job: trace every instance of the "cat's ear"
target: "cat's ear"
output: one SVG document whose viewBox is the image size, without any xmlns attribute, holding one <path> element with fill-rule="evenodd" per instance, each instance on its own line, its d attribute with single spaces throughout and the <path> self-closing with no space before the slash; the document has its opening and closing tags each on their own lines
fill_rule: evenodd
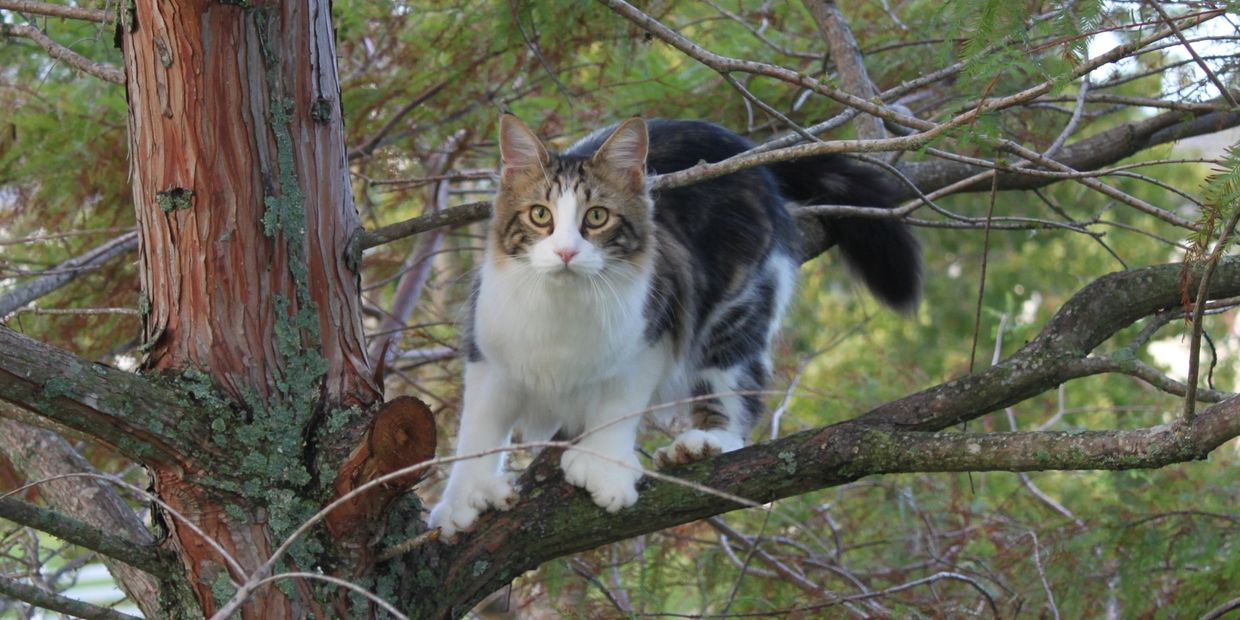
<svg viewBox="0 0 1240 620">
<path fill-rule="evenodd" d="M 648 147 L 648 134 L 645 122 L 639 116 L 620 123 L 593 156 L 593 162 L 609 171 L 613 175 L 628 184 L 632 190 L 639 191 L 644 188 Z"/>
<path fill-rule="evenodd" d="M 499 141 L 502 167 L 502 178 L 507 179 L 515 175 L 541 174 L 549 159 L 547 152 L 538 138 L 527 126 L 514 115 L 506 114 L 501 116 Z"/>
</svg>

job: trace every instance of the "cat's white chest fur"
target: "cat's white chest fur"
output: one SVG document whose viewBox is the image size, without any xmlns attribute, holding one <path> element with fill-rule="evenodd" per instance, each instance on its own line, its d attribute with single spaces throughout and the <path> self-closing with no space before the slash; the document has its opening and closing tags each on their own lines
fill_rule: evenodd
<svg viewBox="0 0 1240 620">
<path fill-rule="evenodd" d="M 511 262 L 499 266 L 488 261 L 484 267 L 475 312 L 475 339 L 484 358 L 500 367 L 509 378 L 522 384 L 533 393 L 545 395 L 566 394 L 609 377 L 645 348 L 643 310 L 650 283 L 650 273 L 625 274 L 593 280 L 571 274 L 551 277 L 529 273 L 529 267 Z"/>
</svg>

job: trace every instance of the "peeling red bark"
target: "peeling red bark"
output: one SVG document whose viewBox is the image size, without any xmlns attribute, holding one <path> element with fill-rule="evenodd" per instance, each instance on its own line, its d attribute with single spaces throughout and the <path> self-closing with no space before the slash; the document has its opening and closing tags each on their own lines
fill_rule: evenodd
<svg viewBox="0 0 1240 620">
<path fill-rule="evenodd" d="M 161 2 L 139 0 L 122 21 L 134 194 L 141 245 L 140 277 L 149 310 L 145 323 L 145 371 L 199 369 L 238 404 L 292 397 L 281 383 L 292 368 L 277 343 L 301 304 L 314 303 L 318 328 L 294 331 L 298 349 L 318 352 L 326 363 L 317 406 L 290 423 L 289 432 L 312 438 L 309 428 L 323 411 L 356 406 L 365 412 L 382 398 L 368 359 L 362 330 L 358 278 L 350 259 L 350 242 L 359 225 L 348 179 L 329 0 L 231 3 L 197 0 Z M 222 546 L 248 572 L 262 564 L 277 544 L 263 509 L 236 497 L 225 499 L 201 485 L 194 476 L 208 474 L 161 462 L 153 467 L 157 494 Z M 212 591 L 226 565 L 216 550 L 184 523 L 165 517 L 171 535 L 167 545 L 177 550 L 204 613 L 209 614 L 222 603 Z M 300 596 L 292 600 L 276 587 L 263 588 L 242 608 L 244 618 L 297 618 L 319 609 L 306 585 L 299 582 Z"/>
<path fill-rule="evenodd" d="M 141 281 L 151 306 L 145 329 L 148 351 L 144 367 L 151 370 L 193 367 L 206 370 L 235 398 L 250 388 L 267 397 L 283 361 L 274 349 L 277 298 L 297 299 L 284 234 L 268 237 L 262 226 L 269 196 L 304 195 L 305 234 L 302 239 L 310 292 L 319 311 L 319 339 L 328 368 L 325 385 L 329 402 L 365 406 L 378 399 L 379 388 L 372 380 L 361 328 L 357 277 L 345 260 L 358 220 L 349 186 L 328 2 L 259 2 L 250 7 L 201 0 L 173 2 L 139 2 L 124 39 L 136 208 L 141 236 Z M 290 106 L 286 127 L 273 127 L 275 107 L 286 100 Z M 292 141 L 282 155 L 275 131 L 287 129 Z M 282 186 L 292 178 L 300 187 Z"/>
</svg>

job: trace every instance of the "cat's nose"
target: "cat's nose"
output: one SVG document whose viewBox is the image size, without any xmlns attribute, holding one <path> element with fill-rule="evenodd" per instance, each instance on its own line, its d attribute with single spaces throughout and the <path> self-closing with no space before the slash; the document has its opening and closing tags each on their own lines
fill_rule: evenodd
<svg viewBox="0 0 1240 620">
<path fill-rule="evenodd" d="M 554 253 L 559 256 L 565 265 L 569 264 L 572 259 L 578 254 L 577 250 L 569 248 L 560 248 L 554 250 Z"/>
</svg>

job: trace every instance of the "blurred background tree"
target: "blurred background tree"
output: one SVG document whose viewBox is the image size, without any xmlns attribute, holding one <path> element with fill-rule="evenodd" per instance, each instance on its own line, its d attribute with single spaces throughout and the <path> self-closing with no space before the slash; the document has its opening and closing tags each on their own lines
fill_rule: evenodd
<svg viewBox="0 0 1240 620">
<path fill-rule="evenodd" d="M 364 251 L 363 301 L 373 358 L 387 356 L 386 393 L 418 396 L 437 413 L 441 446 L 451 446 L 460 393 L 456 322 L 482 247 L 481 207 L 494 188 L 496 118 L 501 110 L 516 113 L 558 148 L 627 116 L 700 118 L 735 129 L 757 143 L 854 139 L 872 162 L 900 170 L 905 209 L 925 247 L 925 298 L 915 315 L 894 315 L 861 292 L 831 253 L 808 263 L 781 339 L 771 416 L 757 430 L 767 439 L 843 421 L 892 400 L 986 367 L 1032 340 L 1073 293 L 1108 272 L 1183 260 L 1204 261 L 1237 208 L 1237 6 L 1226 2 L 865 1 L 657 0 L 631 5 L 570 0 L 407 2 L 339 0 L 333 6 L 350 172 L 359 212 L 367 231 L 442 212 L 456 225 L 403 236 Z M 552 560 L 492 598 L 482 613 L 520 617 L 820 617 L 1217 617 L 1240 605 L 1239 471 L 1234 441 L 1204 461 L 1144 471 L 894 474 L 777 501 L 767 510 L 733 512 Z M 77 279 L 6 311 L 6 326 L 89 359 L 133 370 L 141 357 L 140 291 L 132 250 L 84 270 L 63 264 L 132 229 L 124 88 L 49 55 L 39 35 L 104 68 L 123 64 L 112 41 L 117 3 L 79 2 L 74 7 L 102 10 L 98 20 L 49 17 L 36 3 L 0 1 L 0 282 L 0 301 L 34 281 L 68 270 Z M 1078 379 L 968 423 L 961 431 L 1137 429 L 1171 423 L 1183 414 L 1182 389 L 1164 389 L 1196 372 L 1203 400 L 1217 401 L 1234 391 L 1239 339 L 1229 299 L 1210 308 L 1201 371 L 1189 371 L 1192 291 L 1182 306 L 1124 331 L 1102 350 L 1157 370 L 1155 383 L 1116 373 Z M 94 555 L 6 523 L 0 572 L 58 593 Z M 676 49 L 668 35 L 642 25 L 650 17 L 713 54 L 782 68 L 801 82 Z M 94 467 L 143 485 L 142 469 L 94 442 L 72 444 Z M 0 490 L 39 479 L 1 440 Z M 884 146 L 900 136 L 927 132 L 898 119 L 951 126 L 916 144 Z M 825 90 L 850 92 L 886 111 L 883 123 Z M 30 605 L 10 599 L 0 612 L 26 617 Z M 1066 163 L 1063 169 L 1034 160 L 1011 145 Z M 1031 171 L 988 177 L 993 168 Z M 856 40 L 852 57 L 840 27 Z M 652 430 L 648 448 L 666 439 Z M 433 479 L 419 493 L 435 495 Z"/>
</svg>

